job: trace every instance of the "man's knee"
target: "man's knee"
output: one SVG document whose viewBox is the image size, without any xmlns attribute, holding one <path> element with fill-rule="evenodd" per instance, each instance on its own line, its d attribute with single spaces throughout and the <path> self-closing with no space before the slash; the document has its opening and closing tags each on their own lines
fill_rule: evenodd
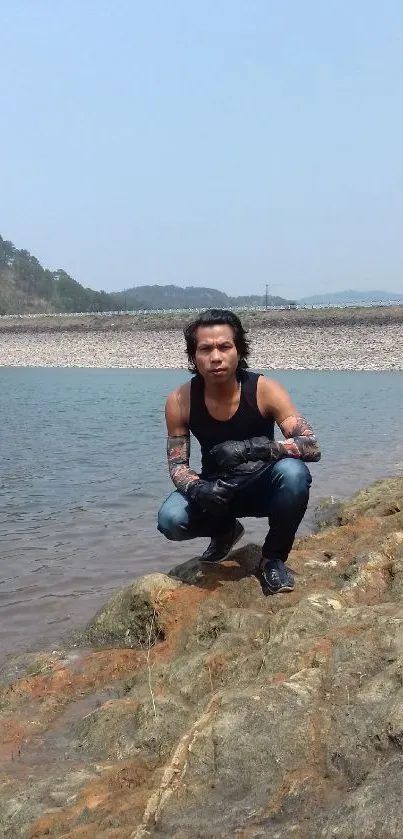
<svg viewBox="0 0 403 839">
<path fill-rule="evenodd" d="M 174 541 L 181 541 L 187 538 L 186 532 L 188 521 L 188 517 L 186 511 L 186 502 L 170 495 L 161 507 L 158 513 L 158 531 L 162 533 L 167 539 Z"/>
<path fill-rule="evenodd" d="M 308 468 L 304 462 L 296 458 L 284 458 L 277 462 L 273 468 L 275 481 L 278 487 L 285 490 L 289 493 L 296 497 L 308 496 L 312 480 L 310 472 Z"/>
</svg>

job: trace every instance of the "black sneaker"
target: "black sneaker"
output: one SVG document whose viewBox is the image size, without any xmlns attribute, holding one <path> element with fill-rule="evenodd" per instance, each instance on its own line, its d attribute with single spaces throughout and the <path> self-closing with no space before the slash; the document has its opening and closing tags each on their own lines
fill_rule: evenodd
<svg viewBox="0 0 403 839">
<path fill-rule="evenodd" d="M 267 560 L 263 557 L 259 565 L 256 575 L 261 585 L 263 593 L 266 596 L 282 592 L 291 592 L 294 588 L 294 579 L 292 575 L 281 560 Z"/>
<path fill-rule="evenodd" d="M 237 542 L 241 539 L 245 532 L 242 524 L 237 519 L 231 531 L 219 536 L 212 538 L 208 547 L 200 558 L 200 562 L 210 565 L 219 563 L 226 559 Z"/>
</svg>

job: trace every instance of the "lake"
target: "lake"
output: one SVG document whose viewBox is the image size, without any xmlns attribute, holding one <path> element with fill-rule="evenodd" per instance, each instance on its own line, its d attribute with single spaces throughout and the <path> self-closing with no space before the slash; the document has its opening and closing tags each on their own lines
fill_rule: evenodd
<svg viewBox="0 0 403 839">
<path fill-rule="evenodd" d="M 136 576 L 157 571 L 167 571 L 174 565 L 199 553 L 206 545 L 205 539 L 174 545 L 156 531 L 156 511 L 172 487 L 166 470 L 164 404 L 167 394 L 188 377 L 185 370 L 48 369 L 0 368 L 0 659 L 9 651 L 55 642 L 86 621 L 117 587 L 128 585 Z M 300 532 L 312 529 L 314 507 L 324 496 L 344 497 L 377 478 L 403 472 L 403 436 L 401 432 L 403 377 L 402 372 L 277 372 L 269 373 L 289 390 L 301 413 L 309 419 L 322 443 L 322 462 L 312 465 L 313 483 L 310 505 Z M 244 541 L 262 541 L 267 527 L 266 520 L 248 519 Z M 198 447 L 193 445 L 192 465 L 198 468 Z"/>
</svg>

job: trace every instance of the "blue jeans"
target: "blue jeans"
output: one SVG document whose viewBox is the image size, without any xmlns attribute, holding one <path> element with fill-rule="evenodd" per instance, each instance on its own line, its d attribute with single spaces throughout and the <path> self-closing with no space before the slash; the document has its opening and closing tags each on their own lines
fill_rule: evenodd
<svg viewBox="0 0 403 839">
<path fill-rule="evenodd" d="M 229 514 L 225 517 L 216 518 L 201 511 L 183 495 L 178 490 L 171 493 L 160 509 L 158 515 L 158 530 L 170 540 L 181 541 L 199 537 L 214 537 L 222 535 L 230 531 L 236 518 L 249 517 L 268 517 L 270 528 L 263 545 L 262 554 L 265 558 L 286 560 L 292 547 L 297 529 L 305 513 L 308 504 L 311 475 L 305 463 L 297 459 L 285 458 L 273 464 L 269 464 L 262 469 L 257 476 L 237 489 L 229 505 Z"/>
</svg>

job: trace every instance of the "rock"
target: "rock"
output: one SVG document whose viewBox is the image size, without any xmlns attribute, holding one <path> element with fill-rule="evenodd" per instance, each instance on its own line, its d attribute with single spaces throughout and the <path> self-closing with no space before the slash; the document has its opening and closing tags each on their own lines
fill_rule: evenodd
<svg viewBox="0 0 403 839">
<path fill-rule="evenodd" d="M 214 572 L 214 568 L 206 569 L 206 565 L 202 564 L 197 556 L 187 562 L 175 567 L 169 572 L 169 576 L 173 578 L 189 584 L 201 584 L 206 577 L 206 573 Z M 231 553 L 231 563 L 237 563 L 244 577 L 253 575 L 261 557 L 261 547 L 253 544 L 249 544 Z"/>
<path fill-rule="evenodd" d="M 100 646 L 107 646 L 120 645 L 128 647 L 142 647 L 155 644 L 159 640 L 164 639 L 164 630 L 161 624 L 156 603 L 161 592 L 173 590 L 181 584 L 163 574 L 153 574 L 148 577 L 144 577 L 120 591 L 98 611 L 83 633 L 77 639 L 79 643 Z"/>
<path fill-rule="evenodd" d="M 340 524 L 346 524 L 351 523 L 359 517 L 366 516 L 378 516 L 383 517 L 403 512 L 403 477 L 400 476 L 377 481 L 368 487 L 361 490 L 349 500 L 341 503 L 338 515 Z"/>
<path fill-rule="evenodd" d="M 317 531 L 330 526 L 351 523 L 360 516 L 387 516 L 396 513 L 403 512 L 403 477 L 400 476 L 377 481 L 368 487 L 363 489 L 347 500 L 343 501 L 330 496 L 324 499 L 316 508 L 314 512 L 314 522 Z"/>
<path fill-rule="evenodd" d="M 80 641 L 96 646 L 93 650 L 78 647 L 55 654 L 38 654 L 23 666 L 15 660 L 3 670 L 0 693 L 0 835 L 8 839 L 76 839 L 147 839 L 289 839 L 290 835 L 303 839 L 392 839 L 401 835 L 401 787 L 403 780 L 403 557 L 402 478 L 375 484 L 340 506 L 340 522 L 299 541 L 289 560 L 297 581 L 294 593 L 265 598 L 253 573 L 261 550 L 253 544 L 234 552 L 228 561 L 214 568 L 203 567 L 196 557 L 168 574 L 149 575 L 116 594 L 89 624 Z"/>
<path fill-rule="evenodd" d="M 170 750 L 174 747 L 189 719 L 190 708 L 176 696 L 155 696 L 145 687 L 124 699 L 106 703 L 80 721 L 72 733 L 77 747 L 81 752 L 96 758 L 122 760 L 134 755 L 140 755 L 147 764 L 156 766 L 163 757 L 168 758 Z"/>
<path fill-rule="evenodd" d="M 331 495 L 327 498 L 323 499 L 319 505 L 314 509 L 314 526 L 317 531 L 326 527 L 336 525 L 340 523 L 340 514 L 342 503 Z"/>
<path fill-rule="evenodd" d="M 402 599 L 403 595 L 403 547 L 402 550 L 398 552 L 395 559 L 391 565 L 389 570 L 390 576 L 390 590 L 393 596 L 400 600 Z"/>
<path fill-rule="evenodd" d="M 322 826 L 315 835 L 320 839 L 373 839 L 397 839 L 402 835 L 400 798 L 403 781 L 403 760 L 396 756 L 371 772 L 359 788 L 348 792 L 340 806 L 334 807 L 325 820 L 321 819 Z"/>
</svg>

